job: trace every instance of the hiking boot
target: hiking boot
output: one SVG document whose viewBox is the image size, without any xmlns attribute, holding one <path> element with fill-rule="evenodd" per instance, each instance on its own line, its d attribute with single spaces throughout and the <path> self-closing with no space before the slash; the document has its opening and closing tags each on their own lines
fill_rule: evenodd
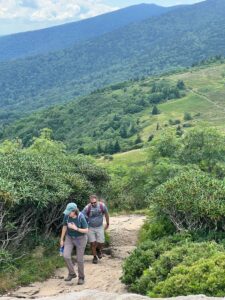
<svg viewBox="0 0 225 300">
<path fill-rule="evenodd" d="M 64 279 L 64 281 L 71 281 L 72 279 L 77 277 L 77 275 L 75 274 L 68 274 L 67 278 Z"/>
<path fill-rule="evenodd" d="M 83 285 L 84 283 L 84 278 L 79 278 L 78 281 L 78 285 Z"/>
<path fill-rule="evenodd" d="M 102 251 L 100 249 L 96 249 L 97 253 L 97 257 L 100 259 L 102 259 L 103 255 L 102 256 Z"/>
<path fill-rule="evenodd" d="M 92 261 L 93 264 L 98 264 L 98 260 L 97 256 L 94 256 L 93 260 Z"/>
</svg>

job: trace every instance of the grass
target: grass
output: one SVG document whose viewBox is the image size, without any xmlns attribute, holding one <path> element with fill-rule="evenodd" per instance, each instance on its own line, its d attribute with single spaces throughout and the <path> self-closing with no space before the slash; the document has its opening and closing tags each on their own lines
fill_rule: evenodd
<svg viewBox="0 0 225 300">
<path fill-rule="evenodd" d="M 161 134 L 162 131 L 169 127 L 176 129 L 175 125 L 170 125 L 168 120 L 180 120 L 182 127 L 185 122 L 184 119 L 184 113 L 187 112 L 191 114 L 194 120 L 188 121 L 192 126 L 212 126 L 216 127 L 220 130 L 225 132 L 225 64 L 217 64 L 208 66 L 196 67 L 184 72 L 162 77 L 165 79 L 176 84 L 178 80 L 183 80 L 186 86 L 186 96 L 180 99 L 168 101 L 157 106 L 161 113 L 156 116 L 151 115 L 152 108 L 148 108 L 137 115 L 140 121 L 141 127 L 141 138 L 146 143 L 150 135 L 156 136 Z M 148 148 L 152 143 L 148 143 L 145 148 L 130 151 L 113 155 L 113 160 L 111 161 L 102 159 L 98 160 L 98 163 L 112 170 L 121 166 L 128 167 L 143 166 L 148 158 Z M 144 82 L 132 84 L 132 89 L 142 89 L 142 94 L 144 89 L 147 93 L 149 89 L 151 78 L 147 78 Z M 158 123 L 160 130 L 156 130 Z"/>
<path fill-rule="evenodd" d="M 54 247 L 48 248 L 37 247 L 34 251 L 20 259 L 14 262 L 13 264 L 2 270 L 0 270 L 0 295 L 19 286 L 24 286 L 37 281 L 43 281 L 53 275 L 56 269 L 64 266 L 65 264 L 63 258 L 59 256 L 58 252 L 58 248 Z"/>
<path fill-rule="evenodd" d="M 98 160 L 98 164 L 99 164 L 110 169 L 110 167 L 117 167 L 124 166 L 133 167 L 141 165 L 146 161 L 148 155 L 148 151 L 144 148 L 145 149 L 139 149 L 121 153 L 116 154 L 113 156 L 113 160 L 109 160 L 102 158 Z"/>
</svg>

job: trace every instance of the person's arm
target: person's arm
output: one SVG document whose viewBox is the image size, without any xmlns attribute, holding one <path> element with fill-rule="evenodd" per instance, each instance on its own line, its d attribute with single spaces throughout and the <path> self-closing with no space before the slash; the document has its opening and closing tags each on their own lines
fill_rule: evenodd
<svg viewBox="0 0 225 300">
<path fill-rule="evenodd" d="M 88 233 L 88 225 L 84 217 L 82 220 L 82 228 L 78 228 L 74 223 L 68 223 L 68 227 L 71 229 L 81 233 Z"/>
<path fill-rule="evenodd" d="M 88 233 L 88 228 L 78 228 L 78 230 L 77 231 L 81 233 Z"/>
<path fill-rule="evenodd" d="M 108 210 L 105 214 L 105 218 L 106 222 L 105 230 L 107 230 L 109 227 L 109 215 Z"/>
<path fill-rule="evenodd" d="M 67 228 L 66 224 L 65 226 L 64 224 L 63 226 L 61 234 L 60 245 L 62 248 L 64 245 L 64 239 L 66 234 Z"/>
</svg>

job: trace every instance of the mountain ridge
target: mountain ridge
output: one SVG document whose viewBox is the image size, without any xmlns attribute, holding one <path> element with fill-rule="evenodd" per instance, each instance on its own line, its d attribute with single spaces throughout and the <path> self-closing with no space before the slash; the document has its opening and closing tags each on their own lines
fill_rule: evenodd
<svg viewBox="0 0 225 300">
<path fill-rule="evenodd" d="M 146 19 L 152 16 L 157 16 L 177 8 L 177 6 L 171 7 L 164 7 L 153 4 L 144 4 L 134 5 L 111 12 L 83 20 L 68 23 L 43 29 L 8 35 L 6 36 L 0 37 L 0 61 L 3 61 L 26 57 L 60 50 L 71 47 L 75 44 L 90 39 L 92 39 L 101 35 L 112 31 L 132 23 Z"/>
</svg>

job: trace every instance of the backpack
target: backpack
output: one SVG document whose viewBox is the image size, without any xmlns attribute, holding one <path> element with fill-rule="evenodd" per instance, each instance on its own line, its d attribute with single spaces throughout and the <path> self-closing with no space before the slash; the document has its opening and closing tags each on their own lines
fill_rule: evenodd
<svg viewBox="0 0 225 300">
<path fill-rule="evenodd" d="M 87 214 L 86 212 L 88 219 L 90 217 L 91 209 L 92 205 L 90 204 L 88 204 L 87 210 Z M 104 206 L 103 202 L 99 202 L 100 206 L 101 213 L 104 214 L 105 213 L 104 210 Z"/>
</svg>

